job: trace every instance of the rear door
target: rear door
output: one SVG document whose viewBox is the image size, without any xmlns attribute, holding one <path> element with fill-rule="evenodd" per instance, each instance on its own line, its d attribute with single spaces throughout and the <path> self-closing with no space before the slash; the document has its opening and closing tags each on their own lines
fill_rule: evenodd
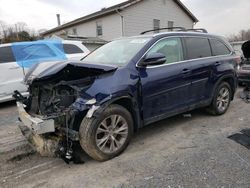
<svg viewBox="0 0 250 188">
<path fill-rule="evenodd" d="M 24 76 L 22 67 L 21 67 L 15 62 L 15 58 L 12 51 L 11 46 L 4 46 L 0 47 L 0 99 L 8 97 L 12 95 L 14 90 L 18 90 L 22 92 L 26 91 L 27 89 L 23 83 L 22 85 L 23 78 Z"/>
<path fill-rule="evenodd" d="M 189 67 L 191 71 L 191 87 L 190 94 L 188 100 L 189 105 L 195 105 L 204 102 L 209 99 L 209 92 L 212 87 L 212 85 L 210 85 L 210 78 L 212 74 L 212 67 L 214 63 L 214 59 L 212 58 L 212 54 L 211 49 L 208 38 L 195 36 L 196 37 L 184 37 L 185 49 L 186 49 L 185 58 L 189 65 Z"/>
<path fill-rule="evenodd" d="M 176 113 L 187 108 L 186 102 L 188 98 L 191 81 L 190 78 L 190 72 L 188 66 L 183 60 L 183 51 L 181 39 L 176 37 L 162 39 L 158 42 L 151 48 L 147 54 L 154 52 L 161 53 L 165 55 L 167 60 L 165 64 L 159 66 L 155 66 L 141 67 L 138 68 L 141 80 L 142 90 L 143 113 L 144 117 L 145 123 L 146 124 L 156 121 Z"/>
</svg>

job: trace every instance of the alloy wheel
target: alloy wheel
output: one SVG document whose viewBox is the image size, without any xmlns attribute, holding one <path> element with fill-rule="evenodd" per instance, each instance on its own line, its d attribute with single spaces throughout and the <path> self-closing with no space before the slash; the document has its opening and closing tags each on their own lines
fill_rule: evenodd
<svg viewBox="0 0 250 188">
<path fill-rule="evenodd" d="M 218 94 L 216 103 L 218 110 L 222 112 L 226 110 L 229 104 L 230 100 L 230 92 L 228 88 L 226 87 L 222 87 L 219 92 L 219 94 Z"/>
<path fill-rule="evenodd" d="M 124 144 L 128 136 L 128 124 L 124 118 L 120 115 L 111 115 L 103 120 L 98 126 L 96 133 L 96 137 L 95 139 L 97 147 L 103 152 L 106 153 L 113 153 L 119 150 Z"/>
</svg>

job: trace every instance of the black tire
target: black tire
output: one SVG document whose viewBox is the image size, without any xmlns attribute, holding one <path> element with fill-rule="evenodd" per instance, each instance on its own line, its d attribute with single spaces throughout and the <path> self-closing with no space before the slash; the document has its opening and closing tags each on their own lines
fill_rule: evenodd
<svg viewBox="0 0 250 188">
<path fill-rule="evenodd" d="M 115 157 L 122 153 L 126 148 L 128 145 L 133 133 L 133 119 L 129 111 L 123 107 L 119 105 L 114 104 L 106 108 L 101 115 L 97 117 L 87 118 L 85 117 L 82 122 L 80 126 L 79 133 L 79 138 L 80 144 L 82 148 L 89 156 L 98 161 L 105 161 Z M 128 127 L 127 136 L 124 142 L 117 151 L 115 151 L 111 153 L 106 153 L 100 150 L 97 145 L 96 140 L 97 130 L 100 124 L 101 123 L 107 118 L 111 116 L 112 115 L 118 115 L 124 118 L 124 119 L 127 123 Z"/>
<path fill-rule="evenodd" d="M 210 114 L 215 115 L 223 115 L 228 109 L 229 108 L 232 96 L 232 89 L 230 85 L 226 82 L 222 82 L 222 83 L 218 85 L 218 86 L 215 90 L 215 91 L 211 105 L 209 106 L 207 110 Z M 229 94 L 228 98 L 228 102 L 224 109 L 220 109 L 217 104 L 218 99 L 220 96 L 220 92 L 223 88 L 224 89 L 228 90 Z"/>
</svg>

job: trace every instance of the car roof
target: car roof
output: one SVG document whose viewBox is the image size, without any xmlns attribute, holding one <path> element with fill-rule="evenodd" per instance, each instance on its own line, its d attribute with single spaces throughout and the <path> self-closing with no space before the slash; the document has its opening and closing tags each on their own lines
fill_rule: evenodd
<svg viewBox="0 0 250 188">
<path fill-rule="evenodd" d="M 177 31 L 179 32 L 175 31 L 171 32 L 173 31 L 169 32 L 165 32 L 150 34 L 139 35 L 128 37 L 121 37 L 116 39 L 128 39 L 132 38 L 130 39 L 137 38 L 153 38 L 158 37 L 156 38 L 171 36 L 195 36 L 211 38 L 219 38 L 223 40 L 225 39 L 221 36 L 213 34 L 207 33 L 197 32 L 193 32 Z"/>
</svg>

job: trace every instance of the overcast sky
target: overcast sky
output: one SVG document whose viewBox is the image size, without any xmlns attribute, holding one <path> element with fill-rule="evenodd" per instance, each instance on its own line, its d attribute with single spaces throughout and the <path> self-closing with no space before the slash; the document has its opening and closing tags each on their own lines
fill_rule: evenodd
<svg viewBox="0 0 250 188">
<path fill-rule="evenodd" d="M 52 0 L 0 0 L 0 20 L 7 22 L 5 23 L 13 24 L 16 22 L 25 22 L 29 27 L 37 30 L 42 29 L 49 29 L 54 27 L 57 25 L 55 13 L 60 13 L 62 22 L 63 23 L 70 21 L 77 18 L 99 10 L 104 7 L 107 7 L 125 1 L 123 0 Z M 248 18 L 250 17 L 250 4 L 249 0 L 181 0 L 200 21 L 196 27 L 204 27 L 210 32 L 227 36 L 233 33 L 237 33 L 240 29 L 250 29 L 250 22 Z"/>
</svg>

